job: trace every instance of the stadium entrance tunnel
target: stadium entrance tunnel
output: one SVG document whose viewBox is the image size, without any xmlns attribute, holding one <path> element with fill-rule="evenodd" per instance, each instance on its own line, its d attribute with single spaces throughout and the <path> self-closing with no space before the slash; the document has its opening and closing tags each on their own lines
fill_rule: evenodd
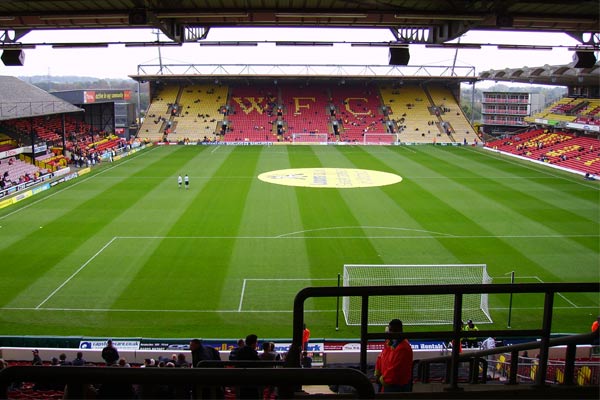
<svg viewBox="0 0 600 400">
<path fill-rule="evenodd" d="M 301 168 L 299 169 L 288 169 L 278 170 L 262 173 L 258 177 L 261 181 L 276 184 L 290 186 L 318 188 L 335 188 L 339 189 L 350 188 L 373 187 L 392 185 L 403 181 L 401 176 L 391 173 L 373 170 L 340 168 Z"/>
</svg>

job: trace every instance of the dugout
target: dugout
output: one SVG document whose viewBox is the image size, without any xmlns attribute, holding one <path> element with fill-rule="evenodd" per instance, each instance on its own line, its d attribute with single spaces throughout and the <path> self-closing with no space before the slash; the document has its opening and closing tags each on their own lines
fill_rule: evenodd
<svg viewBox="0 0 600 400">
<path fill-rule="evenodd" d="M 84 121 L 91 126 L 94 131 L 98 130 L 108 132 L 113 132 L 117 135 L 122 138 L 128 139 L 137 133 L 136 118 L 136 106 L 131 100 L 132 93 L 131 90 L 121 89 L 88 89 L 84 90 L 70 90 L 53 92 L 52 94 L 57 97 L 85 110 Z"/>
</svg>

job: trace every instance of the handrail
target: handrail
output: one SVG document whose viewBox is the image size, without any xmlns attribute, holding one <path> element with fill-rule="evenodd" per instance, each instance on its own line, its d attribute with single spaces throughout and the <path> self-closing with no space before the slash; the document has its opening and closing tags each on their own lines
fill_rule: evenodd
<svg viewBox="0 0 600 400">
<path fill-rule="evenodd" d="M 289 367 L 300 367 L 300 356 L 304 318 L 304 304 L 307 299 L 313 297 L 336 297 L 353 296 L 362 297 L 360 361 L 361 370 L 365 373 L 367 365 L 367 339 L 375 339 L 404 337 L 409 338 L 448 338 L 459 344 L 462 335 L 462 300 L 464 294 L 497 293 L 544 293 L 544 305 L 541 329 L 531 330 L 483 330 L 478 332 L 478 336 L 500 336 L 529 337 L 533 335 L 540 337 L 540 362 L 536 384 L 540 386 L 544 385 L 547 372 L 548 355 L 552 321 L 554 296 L 557 293 L 596 293 L 600 292 L 600 282 L 582 282 L 578 283 L 543 283 L 497 284 L 441 285 L 376 286 L 334 287 L 308 287 L 299 291 L 294 299 L 293 320 L 293 337 L 286 361 Z M 368 328 L 369 296 L 379 296 L 434 295 L 454 295 L 453 327 L 451 331 L 441 332 L 421 332 L 397 334 L 369 334 Z M 452 350 L 449 381 L 450 389 L 458 390 L 459 346 L 454 346 Z"/>
<path fill-rule="evenodd" d="M 58 367 L 34 366 L 11 366 L 0 371 L 0 398 L 7 398 L 7 390 L 9 383 L 17 381 L 50 382 L 64 382 L 69 385 L 79 385 L 94 383 L 176 384 L 191 384 L 203 386 L 273 385 L 277 386 L 318 385 L 340 384 L 355 387 L 358 398 L 374 398 L 374 392 L 372 384 L 364 374 L 357 370 L 346 368 L 317 369 L 305 368 L 267 368 L 268 374 L 264 368 L 127 368 L 62 366 Z"/>
<path fill-rule="evenodd" d="M 507 346 L 500 346 L 492 349 L 480 350 L 465 352 L 459 354 L 459 361 L 472 360 L 490 355 L 495 355 L 505 353 L 511 353 L 511 366 L 509 374 L 509 384 L 516 384 L 517 366 L 512 364 L 513 360 L 518 362 L 518 352 L 526 350 L 541 349 L 541 342 L 535 341 Z M 590 333 L 553 338 L 549 339 L 549 347 L 553 347 L 565 345 L 589 344 L 598 339 L 599 331 L 595 331 Z M 422 382 L 428 381 L 428 372 L 430 364 L 437 363 L 448 363 L 451 359 L 451 355 L 428 358 L 419 361 L 419 374 Z M 574 368 L 565 368 L 564 379 L 565 384 L 569 384 L 573 382 Z M 565 365 L 573 365 L 575 358 L 574 352 L 571 356 L 565 357 Z"/>
<path fill-rule="evenodd" d="M 285 361 L 267 360 L 225 360 L 221 361 L 217 360 L 203 360 L 198 362 L 197 368 L 241 367 L 242 368 L 265 368 L 281 366 L 285 365 Z"/>
</svg>

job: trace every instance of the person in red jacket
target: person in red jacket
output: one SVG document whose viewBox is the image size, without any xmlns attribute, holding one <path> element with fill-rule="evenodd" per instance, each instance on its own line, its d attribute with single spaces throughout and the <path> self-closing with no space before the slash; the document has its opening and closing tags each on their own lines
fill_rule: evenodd
<svg viewBox="0 0 600 400">
<path fill-rule="evenodd" d="M 302 345 L 302 349 L 303 351 L 307 351 L 307 344 L 310 339 L 310 331 L 307 327 L 306 324 L 303 324 L 303 330 Z"/>
<path fill-rule="evenodd" d="M 381 385 L 381 392 L 408 392 L 412 391 L 412 376 L 413 354 L 412 348 L 408 340 L 403 338 L 387 340 L 381 353 L 377 359 L 375 369 L 375 376 Z M 388 325 L 388 333 L 403 333 L 403 328 L 402 321 L 398 319 L 392 319 Z"/>
</svg>

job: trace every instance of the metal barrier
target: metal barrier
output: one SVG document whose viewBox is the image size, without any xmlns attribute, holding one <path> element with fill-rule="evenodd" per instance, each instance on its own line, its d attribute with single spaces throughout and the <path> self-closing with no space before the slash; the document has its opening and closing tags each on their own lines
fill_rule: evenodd
<svg viewBox="0 0 600 400">
<path fill-rule="evenodd" d="M 329 297 L 358 296 L 362 297 L 360 363 L 362 371 L 366 371 L 368 339 L 407 338 L 431 338 L 453 340 L 457 343 L 464 334 L 461 330 L 462 295 L 466 294 L 485 293 L 544 293 L 544 308 L 541 328 L 525 330 L 479 330 L 477 336 L 539 337 L 540 341 L 533 344 L 521 344 L 512 346 L 507 350 L 512 353 L 510 383 L 515 383 L 519 350 L 540 348 L 539 363 L 536 373 L 537 394 L 541 397 L 547 396 L 543 386 L 546 381 L 548 362 L 548 351 L 550 346 L 567 345 L 566 360 L 563 382 L 567 385 L 572 384 L 576 344 L 597 338 L 597 334 L 554 339 L 550 339 L 554 296 L 558 292 L 564 293 L 573 292 L 585 293 L 600 292 L 600 283 L 452 285 L 441 286 L 431 285 L 420 286 L 312 287 L 301 290 L 294 300 L 293 339 L 285 364 L 286 368 L 248 368 L 213 368 L 201 368 L 187 369 L 153 368 L 60 367 L 14 366 L 0 371 L 0 397 L 6 398 L 8 385 L 16 381 L 53 382 L 64 382 L 76 392 L 80 392 L 84 383 L 191 384 L 198 386 L 272 385 L 287 388 L 283 393 L 290 398 L 293 394 L 293 388 L 303 385 L 346 385 L 355 388 L 358 398 L 371 398 L 375 396 L 372 384 L 364 373 L 350 368 L 327 368 L 321 369 L 299 368 L 304 317 L 304 302 L 310 297 Z M 443 294 L 454 295 L 453 330 L 440 332 L 368 333 L 369 296 L 433 295 Z M 458 373 L 459 363 L 466 355 L 460 355 L 458 346 L 454 346 L 451 355 L 445 358 L 449 364 L 447 380 L 450 392 L 458 390 Z M 472 359 L 472 373 L 482 362 L 481 357 L 496 352 L 489 350 L 469 354 Z M 589 390 L 579 397 L 592 398 L 598 394 Z M 447 392 L 434 397 L 450 397 Z M 219 362 L 219 366 L 227 366 L 227 362 Z M 480 379 L 471 374 L 472 381 Z"/>
<path fill-rule="evenodd" d="M 334 297 L 357 296 L 362 298 L 361 315 L 361 333 L 360 368 L 365 373 L 367 366 L 367 343 L 369 339 L 383 339 L 404 337 L 408 339 L 419 338 L 429 338 L 444 339 L 458 343 L 464 335 L 462 328 L 462 302 L 464 294 L 477 294 L 544 293 L 542 325 L 539 329 L 479 330 L 476 336 L 485 337 L 540 337 L 539 347 L 540 351 L 539 366 L 536 377 L 536 385 L 544 385 L 547 371 L 553 311 L 554 297 L 556 293 L 600 293 L 600 283 L 580 282 L 582 283 L 544 283 L 451 285 L 375 286 L 338 287 L 310 287 L 302 289 L 295 297 L 293 315 L 293 341 L 286 361 L 288 366 L 300 367 L 300 356 L 304 318 L 304 304 L 307 299 L 315 297 Z M 408 332 L 400 334 L 378 333 L 368 333 L 369 296 L 443 295 L 454 295 L 453 327 L 451 331 L 433 332 Z M 460 357 L 460 346 L 454 346 L 450 358 L 448 382 L 451 390 L 458 390 L 458 372 Z"/>
<path fill-rule="evenodd" d="M 507 346 L 497 347 L 493 349 L 473 351 L 459 354 L 459 362 L 469 362 L 469 383 L 485 382 L 487 378 L 487 365 L 489 361 L 484 357 L 499 355 L 506 353 L 510 353 L 510 361 L 492 360 L 496 363 L 505 363 L 507 367 L 502 370 L 508 377 L 508 384 L 517 384 L 517 376 L 519 373 L 519 367 L 518 363 L 520 351 L 541 349 L 541 342 L 537 341 Z M 589 345 L 592 341 L 598 337 L 598 332 L 593 333 L 568 336 L 557 338 L 549 339 L 548 347 L 567 346 L 564 364 L 562 384 L 569 385 L 574 385 L 575 347 L 579 344 Z M 451 356 L 440 356 L 419 361 L 419 378 L 422 382 L 429 383 L 429 372 L 431 364 L 440 363 L 449 365 L 452 359 Z M 535 377 L 537 378 L 540 363 L 536 361 L 536 370 Z M 554 380 L 549 380 L 544 377 L 544 383 L 554 383 Z M 481 371 L 482 376 L 479 377 L 480 366 L 482 366 Z M 537 379 L 531 380 L 537 383 Z"/>
<path fill-rule="evenodd" d="M 27 381 L 52 383 L 63 382 L 76 393 L 82 393 L 82 386 L 92 383 L 129 384 L 192 384 L 199 387 L 204 386 L 270 385 L 294 387 L 302 385 L 322 385 L 337 384 L 350 386 L 354 388 L 359 398 L 374 398 L 374 390 L 372 384 L 364 374 L 357 370 L 346 368 L 319 369 L 301 368 L 208 368 L 122 368 L 100 367 L 78 367 L 64 366 L 58 367 L 36 366 L 13 366 L 0 371 L 0 398 L 7 398 L 7 389 L 11 382 Z"/>
</svg>

